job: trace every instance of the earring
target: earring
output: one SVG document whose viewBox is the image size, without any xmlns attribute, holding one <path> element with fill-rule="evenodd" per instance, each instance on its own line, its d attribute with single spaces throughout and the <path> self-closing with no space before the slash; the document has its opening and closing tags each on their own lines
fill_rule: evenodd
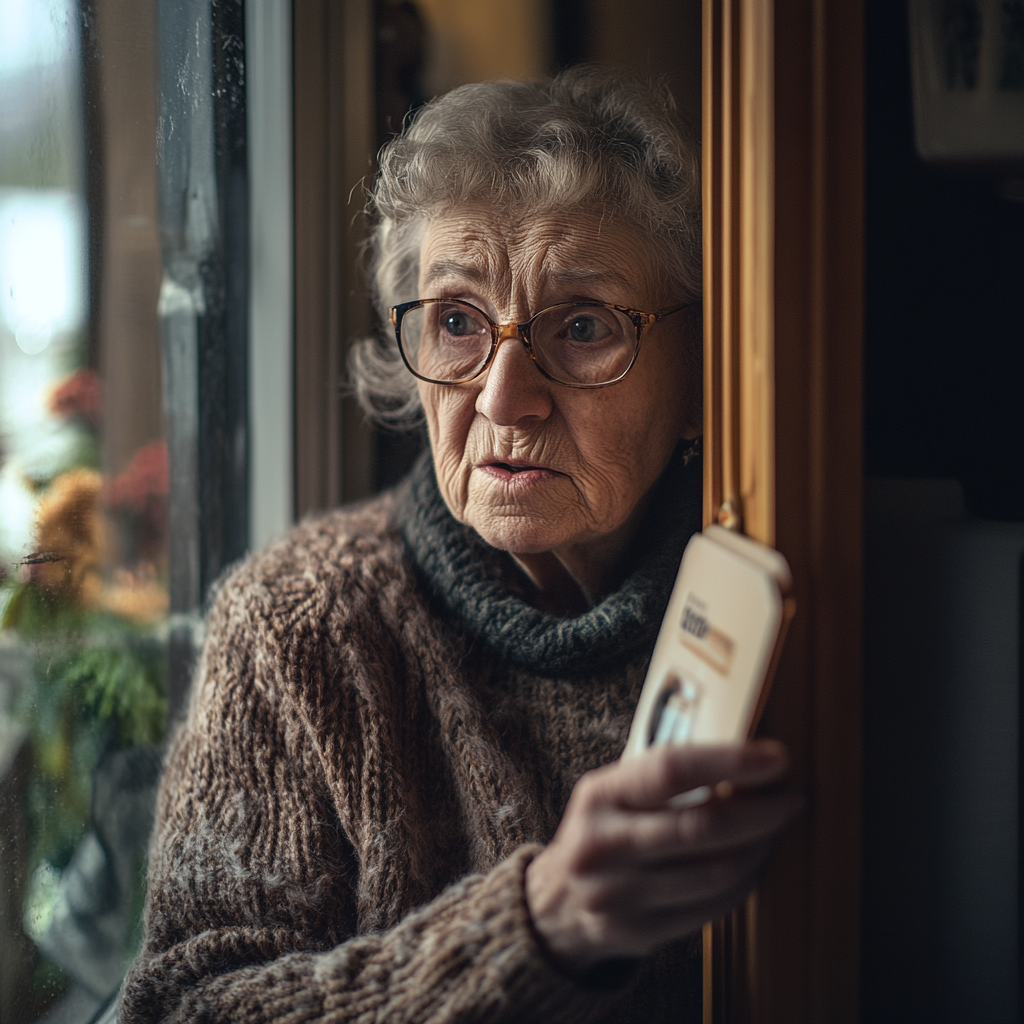
<svg viewBox="0 0 1024 1024">
<path fill-rule="evenodd" d="M 691 462 L 702 457 L 703 447 L 703 440 L 702 435 L 698 435 L 697 437 L 686 443 L 680 446 L 680 456 L 682 460 L 682 464 L 684 468 Z"/>
</svg>

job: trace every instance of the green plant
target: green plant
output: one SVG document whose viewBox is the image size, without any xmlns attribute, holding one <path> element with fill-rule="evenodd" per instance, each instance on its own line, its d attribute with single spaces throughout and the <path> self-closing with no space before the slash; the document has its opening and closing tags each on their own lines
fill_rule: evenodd
<svg viewBox="0 0 1024 1024">
<path fill-rule="evenodd" d="M 31 581 L 15 585 L 0 627 L 13 630 L 35 649 L 31 671 L 22 684 L 13 712 L 29 729 L 34 764 L 26 795 L 32 838 L 30 871 L 45 859 L 59 869 L 66 864 L 89 822 L 93 771 L 105 748 L 159 743 L 165 731 L 166 701 L 164 694 L 165 648 L 158 632 L 107 612 L 81 610 Z"/>
</svg>

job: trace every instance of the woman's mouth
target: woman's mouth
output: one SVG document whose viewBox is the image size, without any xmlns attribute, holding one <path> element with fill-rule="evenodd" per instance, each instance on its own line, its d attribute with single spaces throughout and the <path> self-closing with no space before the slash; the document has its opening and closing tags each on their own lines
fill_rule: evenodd
<svg viewBox="0 0 1024 1024">
<path fill-rule="evenodd" d="M 522 485 L 548 477 L 558 475 L 555 471 L 546 467 L 520 462 L 507 462 L 495 460 L 479 464 L 479 468 L 488 475 L 503 482 L 514 482 L 518 485 Z"/>
</svg>

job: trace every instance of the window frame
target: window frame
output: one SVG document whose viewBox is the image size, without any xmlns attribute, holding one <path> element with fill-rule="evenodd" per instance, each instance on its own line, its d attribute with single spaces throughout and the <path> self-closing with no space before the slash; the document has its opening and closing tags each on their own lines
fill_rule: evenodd
<svg viewBox="0 0 1024 1024">
<path fill-rule="evenodd" d="M 203 602 L 211 586 L 227 566 L 245 555 L 249 541 L 249 446 L 248 423 L 249 213 L 244 0 L 213 4 L 206 0 L 157 0 L 158 76 L 158 168 L 161 251 L 164 275 L 158 310 L 165 363 L 165 400 L 168 420 L 170 612 L 168 695 L 170 720 L 182 715 L 201 632 Z"/>
</svg>

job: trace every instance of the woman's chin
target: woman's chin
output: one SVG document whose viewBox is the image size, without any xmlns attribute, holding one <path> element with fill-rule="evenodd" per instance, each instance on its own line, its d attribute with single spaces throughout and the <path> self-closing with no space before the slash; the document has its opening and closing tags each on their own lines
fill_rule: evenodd
<svg viewBox="0 0 1024 1024">
<path fill-rule="evenodd" d="M 527 514 L 513 516 L 499 515 L 467 516 L 466 523 L 474 529 L 486 543 L 495 548 L 516 555 L 532 555 L 550 551 L 564 544 L 569 538 L 569 531 L 545 517 Z"/>
<path fill-rule="evenodd" d="M 572 502 L 574 494 L 566 494 L 568 480 L 560 474 L 536 474 L 544 478 L 528 482 L 520 489 L 518 481 L 509 486 L 507 481 L 494 479 L 491 475 L 474 474 L 459 519 L 474 529 L 491 547 L 514 554 L 535 554 L 551 550 L 571 539 L 579 530 L 578 513 Z"/>
</svg>

